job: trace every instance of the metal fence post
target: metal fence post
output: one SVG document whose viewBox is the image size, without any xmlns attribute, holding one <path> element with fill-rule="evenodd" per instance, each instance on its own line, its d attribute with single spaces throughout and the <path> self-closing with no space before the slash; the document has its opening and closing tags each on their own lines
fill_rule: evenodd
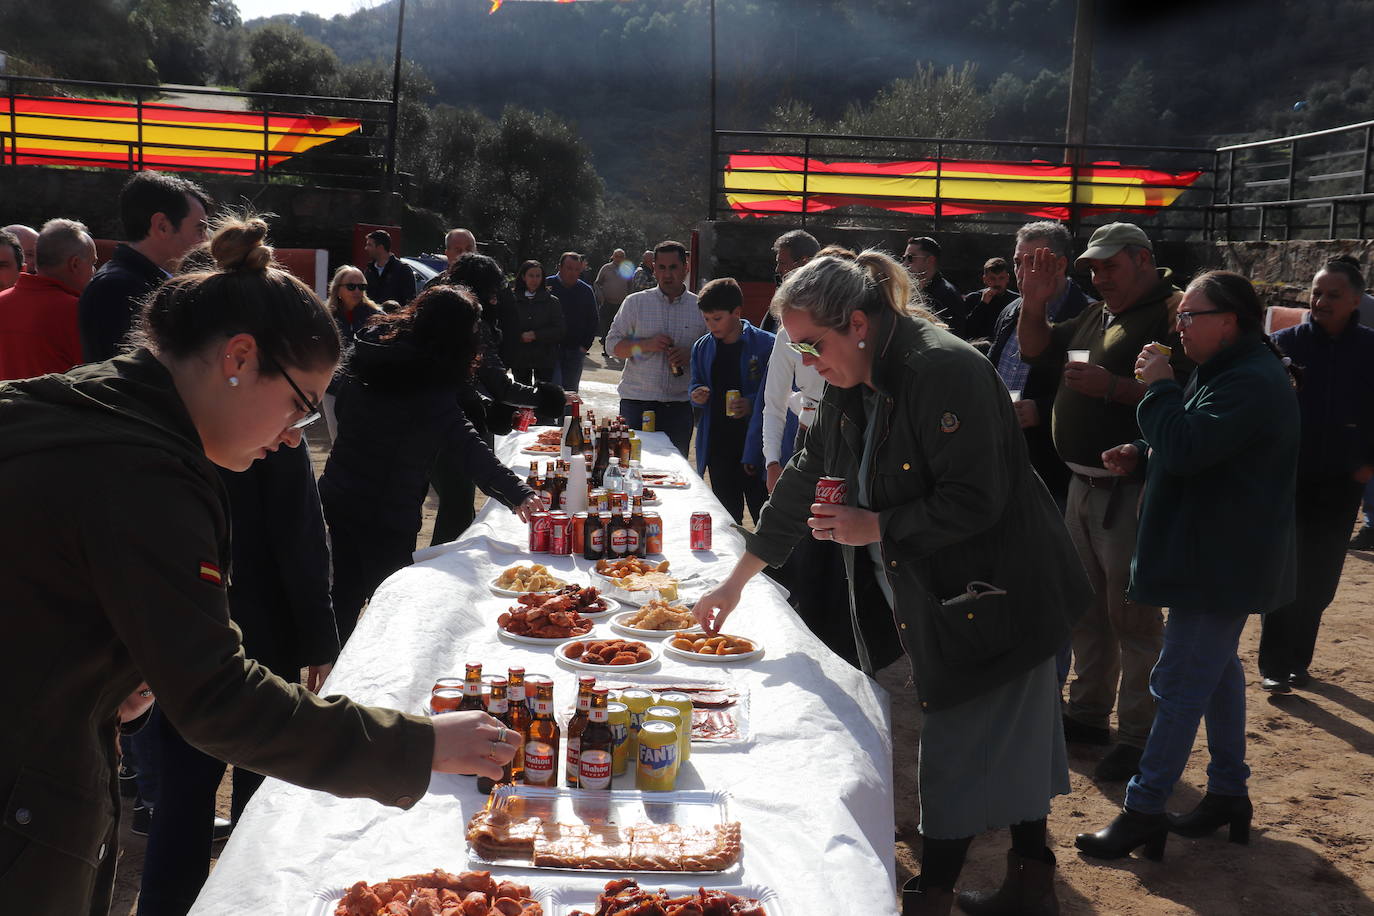
<svg viewBox="0 0 1374 916">
<path fill-rule="evenodd" d="M 718 212 L 717 201 L 718 191 L 723 189 L 723 181 L 718 188 L 716 177 L 716 164 L 719 158 L 719 136 L 713 129 L 710 140 L 708 168 L 709 172 L 708 191 L 708 220 L 716 221 Z"/>
<path fill-rule="evenodd" d="M 1361 195 L 1369 193 L 1370 185 L 1371 143 L 1374 139 L 1374 127 L 1367 126 L 1364 131 L 1364 139 L 1362 159 L 1362 174 L 1360 190 Z M 1365 234 L 1368 201 L 1362 199 L 1359 204 L 1357 218 L 1357 237 L 1363 238 Z"/>
<path fill-rule="evenodd" d="M 263 148 L 260 178 L 263 183 L 270 183 L 270 115 L 268 107 L 264 104 L 262 115 L 263 119 Z"/>
<path fill-rule="evenodd" d="M 1286 189 L 1286 201 L 1291 202 L 1294 198 L 1294 189 L 1296 165 L 1296 154 L 1297 140 L 1295 139 L 1289 145 L 1289 164 Z M 1284 215 L 1284 241 L 1291 240 L 1291 223 L 1292 209 L 1291 205 L 1283 207 Z"/>
<path fill-rule="evenodd" d="M 936 164 L 935 195 L 933 219 L 933 228 L 938 231 L 942 209 L 942 182 L 943 148 L 942 143 L 936 143 Z"/>
<path fill-rule="evenodd" d="M 811 154 L 811 136 L 804 137 L 803 168 L 802 209 L 801 224 L 805 228 L 809 209 L 809 170 Z"/>
<path fill-rule="evenodd" d="M 144 122 L 143 93 L 141 89 L 135 89 L 136 101 L 136 147 L 137 151 L 136 160 L 136 170 L 140 171 L 144 170 Z"/>
</svg>

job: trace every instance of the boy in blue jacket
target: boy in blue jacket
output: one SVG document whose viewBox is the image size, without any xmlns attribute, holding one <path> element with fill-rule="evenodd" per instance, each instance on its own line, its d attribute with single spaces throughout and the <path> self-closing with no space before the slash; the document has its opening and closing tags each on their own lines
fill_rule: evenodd
<svg viewBox="0 0 1374 916">
<path fill-rule="evenodd" d="M 694 343 L 691 358 L 690 398 L 698 408 L 696 448 L 698 473 L 708 477 L 714 494 L 737 523 L 742 521 L 744 505 L 748 505 L 751 517 L 756 519 L 767 497 L 761 452 L 752 455 L 747 452 L 748 431 L 755 401 L 761 396 L 775 336 L 742 318 L 743 294 L 737 282 L 729 277 L 712 280 L 699 291 L 698 304 L 709 332 Z M 739 395 L 727 403 L 727 392 L 737 391 Z"/>
</svg>

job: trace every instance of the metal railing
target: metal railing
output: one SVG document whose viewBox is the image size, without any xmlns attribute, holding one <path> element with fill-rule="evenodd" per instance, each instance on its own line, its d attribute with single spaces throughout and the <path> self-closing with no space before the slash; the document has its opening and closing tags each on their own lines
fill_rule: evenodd
<svg viewBox="0 0 1374 916">
<path fill-rule="evenodd" d="M 151 167 L 241 175 L 265 182 L 276 180 L 323 181 L 350 187 L 395 187 L 395 146 L 389 100 L 306 96 L 186 87 L 168 87 L 17 76 L 0 76 L 8 111 L 0 114 L 0 166 L 24 163 L 140 170 Z M 18 110 L 20 103 L 50 101 L 95 114 L 98 106 L 120 106 L 131 110 L 131 117 L 119 119 L 134 129 L 131 139 L 104 137 L 93 129 L 89 137 L 54 132 L 58 121 L 110 125 L 110 118 Z M 315 132 L 283 129 L 272 122 L 276 116 L 323 116 L 345 118 L 360 123 L 360 129 L 301 152 L 284 152 L 273 145 L 283 139 L 319 137 Z M 223 136 L 221 143 L 184 143 L 146 140 L 145 133 L 169 126 L 157 115 L 169 108 L 205 115 L 253 116 L 253 123 L 238 125 L 197 123 L 172 127 Z M 198 107 L 161 101 L 168 93 L 248 101 L 235 107 Z M 243 164 L 216 163 L 211 167 L 198 169 L 194 160 L 207 155 L 238 158 Z M 50 129 L 20 129 L 20 121 L 50 124 Z M 66 148 L 42 151 L 43 144 L 64 144 Z M 253 137 L 252 143 L 232 142 L 245 135 Z M 180 157 L 183 164 L 158 164 Z"/>
<path fill-rule="evenodd" d="M 1213 233 L 1216 151 L 1210 148 L 1089 144 L 1067 147 L 1062 143 L 1017 141 L 896 137 L 725 130 L 714 133 L 711 154 L 712 184 L 709 219 L 731 210 L 727 195 L 790 196 L 789 206 L 772 208 L 757 202 L 750 205 L 750 215 L 796 222 L 883 224 L 930 220 L 934 228 L 1005 231 L 1025 223 L 1036 210 L 1057 209 L 1076 237 L 1091 231 L 1093 226 L 1126 216 L 1157 238 L 1210 238 Z M 823 204 L 812 183 L 820 176 L 811 169 L 815 160 L 828 163 L 824 177 L 873 177 L 870 172 L 837 170 L 832 164 L 848 163 L 870 165 L 918 161 L 933 166 L 919 176 L 934 185 L 932 194 L 895 197 L 887 194 L 846 193 L 840 205 L 817 211 L 812 204 Z M 1144 168 L 1164 172 L 1200 172 L 1198 178 L 1182 190 L 1170 206 L 1106 207 L 1092 200 L 1094 187 L 1121 187 L 1112 174 Z M 972 175 L 957 166 L 973 162 L 988 167 L 1050 166 L 1061 171 L 1051 181 L 1065 192 L 1060 201 L 1009 197 L 953 196 L 945 190 L 956 181 L 964 189 L 983 183 L 1008 185 L 1006 175 Z M 780 192 L 761 178 L 754 187 L 740 175 L 777 173 L 770 169 L 732 168 L 728 189 L 725 171 L 733 156 L 776 155 L 800 158 L 801 189 Z M 1161 193 L 1180 190 L 1173 184 L 1136 182 L 1133 187 Z M 889 208 L 894 204 L 925 212 L 899 212 Z"/>
<path fill-rule="evenodd" d="M 1365 237 L 1370 229 L 1369 208 L 1374 199 L 1374 184 L 1371 180 L 1371 149 L 1374 144 L 1374 120 L 1292 136 L 1226 146 L 1218 149 L 1216 212 L 1220 229 L 1227 238 L 1271 239 Z"/>
</svg>

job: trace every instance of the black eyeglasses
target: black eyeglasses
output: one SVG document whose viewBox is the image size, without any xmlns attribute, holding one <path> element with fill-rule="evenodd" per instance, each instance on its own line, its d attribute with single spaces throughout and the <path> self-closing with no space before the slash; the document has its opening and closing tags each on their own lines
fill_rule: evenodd
<svg viewBox="0 0 1374 916">
<path fill-rule="evenodd" d="M 299 408 L 304 410 L 304 416 L 290 425 L 290 429 L 302 429 L 320 419 L 321 413 L 321 406 L 306 395 L 279 361 L 260 350 L 260 360 L 272 364 L 281 373 L 300 400 Z"/>
<path fill-rule="evenodd" d="M 1185 328 L 1190 326 L 1196 316 L 1204 315 L 1223 314 L 1227 312 L 1225 310 L 1215 309 L 1201 310 L 1179 311 L 1177 314 L 1177 323 L 1180 328 Z"/>
<path fill-rule="evenodd" d="M 362 291 L 367 289 L 367 284 L 363 283 L 362 284 L 356 283 L 347 283 L 341 284 L 341 288 L 351 291 Z"/>
</svg>

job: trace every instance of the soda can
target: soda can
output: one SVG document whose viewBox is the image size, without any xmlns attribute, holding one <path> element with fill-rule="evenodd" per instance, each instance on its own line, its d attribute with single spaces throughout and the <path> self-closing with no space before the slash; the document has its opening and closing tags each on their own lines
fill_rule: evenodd
<svg viewBox="0 0 1374 916">
<path fill-rule="evenodd" d="M 551 548 L 551 523 L 550 514 L 546 511 L 538 511 L 531 514 L 529 525 L 529 549 L 531 553 L 549 553 Z"/>
<path fill-rule="evenodd" d="M 583 549 L 585 538 L 585 527 L 588 516 L 588 512 L 578 512 L 573 514 L 571 521 L 571 543 L 574 552 Z"/>
<path fill-rule="evenodd" d="M 631 442 L 631 460 L 638 460 L 642 461 L 642 441 L 632 435 Z"/>
<path fill-rule="evenodd" d="M 457 711 L 463 698 L 463 693 L 462 689 L 440 688 L 433 691 L 430 702 L 430 707 L 433 712 L 438 713 L 453 711 Z"/>
<path fill-rule="evenodd" d="M 822 477 L 817 481 L 815 497 L 816 503 L 841 505 L 845 503 L 847 495 L 847 483 L 843 478 L 833 477 Z"/>
<path fill-rule="evenodd" d="M 628 707 L 630 719 L 629 724 L 629 732 L 627 740 L 627 759 L 631 761 L 637 760 L 637 748 L 638 732 L 643 723 L 645 714 L 649 708 L 654 705 L 654 695 L 650 690 L 642 688 L 629 688 L 620 692 L 618 699 Z"/>
<path fill-rule="evenodd" d="M 1152 342 L 1146 345 L 1145 349 L 1162 355 L 1167 358 L 1171 358 L 1172 352 L 1172 348 L 1166 345 L 1156 342 Z M 1143 376 L 1138 369 L 1134 374 L 1137 380 L 1143 381 Z"/>
<path fill-rule="evenodd" d="M 529 430 L 530 427 L 535 419 L 535 413 L 533 409 L 529 408 L 522 408 L 517 410 L 514 417 L 513 426 L 516 431 L 524 432 Z"/>
<path fill-rule="evenodd" d="M 623 514 L 626 510 L 626 494 L 622 491 L 615 491 L 608 493 L 608 498 L 609 510 L 614 514 Z"/>
<path fill-rule="evenodd" d="M 613 775 L 621 775 L 625 773 L 627 768 L 627 753 L 629 748 L 630 714 L 628 706 L 624 702 L 612 701 L 607 704 L 608 714 L 608 722 L 613 738 Z"/>
<path fill-rule="evenodd" d="M 733 411 L 735 403 L 740 397 L 740 391 L 736 389 L 731 389 L 726 391 L 725 404 L 725 408 L 727 415 L 733 415 Z"/>
<path fill-rule="evenodd" d="M 663 554 L 664 550 L 663 535 L 663 524 L 661 515 L 656 512 L 644 512 L 645 524 L 645 533 L 644 552 L 646 556 Z"/>
<path fill-rule="evenodd" d="M 646 722 L 640 731 L 635 781 L 635 788 L 642 791 L 674 791 L 679 768 L 677 730 L 673 723 L 665 721 Z"/>
<path fill-rule="evenodd" d="M 560 556 L 568 556 L 572 553 L 570 532 L 571 526 L 571 520 L 566 514 L 559 512 L 550 513 L 550 554 Z"/>
<path fill-rule="evenodd" d="M 604 512 L 610 511 L 609 506 L 609 499 L 607 491 L 602 488 L 595 488 L 591 494 L 591 499 L 589 503 L 589 511 Z"/>
<path fill-rule="evenodd" d="M 710 512 L 698 511 L 692 514 L 690 518 L 690 549 L 696 551 L 705 551 L 712 549 L 712 522 Z"/>
<path fill-rule="evenodd" d="M 658 694 L 657 705 L 675 708 L 679 713 L 680 717 L 679 740 L 679 759 L 682 764 L 689 761 L 691 754 L 691 730 L 693 714 L 693 706 L 691 698 L 685 693 L 671 691 Z"/>
<path fill-rule="evenodd" d="M 656 431 L 656 414 L 654 410 L 645 410 L 642 415 L 641 426 L 641 431 Z"/>
</svg>

